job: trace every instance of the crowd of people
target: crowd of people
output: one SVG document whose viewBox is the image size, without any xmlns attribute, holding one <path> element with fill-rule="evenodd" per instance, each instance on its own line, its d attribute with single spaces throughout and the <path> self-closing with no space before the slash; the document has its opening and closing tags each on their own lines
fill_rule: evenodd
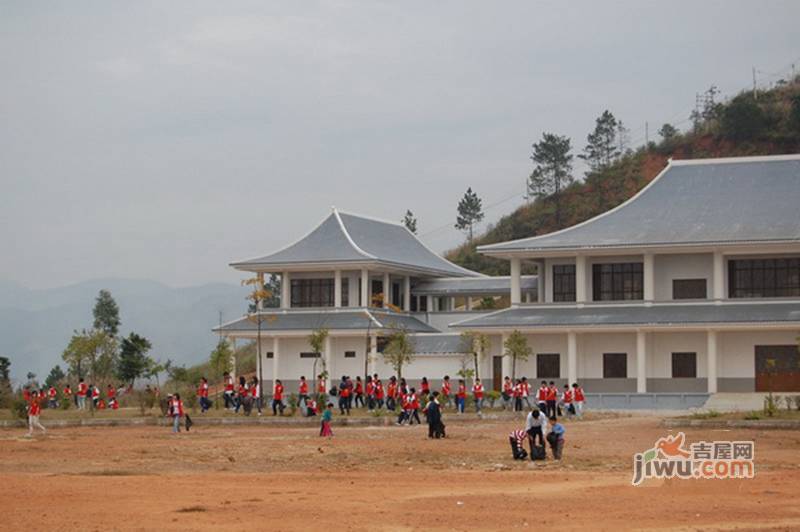
<svg viewBox="0 0 800 532">
<path fill-rule="evenodd" d="M 544 460 L 546 456 L 546 445 L 549 445 L 554 459 L 561 460 L 565 441 L 565 427 L 560 423 L 555 415 L 549 418 L 537 407 L 533 407 L 527 415 L 525 428 L 512 431 L 509 435 L 509 440 L 512 451 L 513 458 L 517 460 L 523 460 L 528 457 L 528 453 L 525 449 L 525 441 L 528 440 L 531 460 Z"/>
</svg>

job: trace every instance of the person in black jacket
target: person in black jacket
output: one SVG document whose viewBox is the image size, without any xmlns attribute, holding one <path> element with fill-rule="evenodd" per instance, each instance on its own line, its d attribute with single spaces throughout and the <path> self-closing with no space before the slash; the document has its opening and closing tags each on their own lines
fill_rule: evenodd
<svg viewBox="0 0 800 532">
<path fill-rule="evenodd" d="M 445 437 L 445 427 L 442 421 L 441 412 L 441 407 L 438 401 L 439 395 L 439 391 L 433 391 L 431 398 L 425 408 L 425 412 L 429 428 L 429 438 L 440 438 Z"/>
</svg>

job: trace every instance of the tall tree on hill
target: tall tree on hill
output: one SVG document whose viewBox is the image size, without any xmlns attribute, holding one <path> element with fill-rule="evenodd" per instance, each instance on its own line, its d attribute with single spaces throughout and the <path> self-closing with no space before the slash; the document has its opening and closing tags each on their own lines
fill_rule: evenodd
<svg viewBox="0 0 800 532">
<path fill-rule="evenodd" d="M 60 366 L 56 364 L 51 370 L 48 376 L 45 380 L 45 386 L 47 387 L 56 386 L 66 376 Z"/>
<path fill-rule="evenodd" d="M 672 125 L 666 122 L 659 130 L 658 132 L 664 142 L 668 143 L 675 139 L 678 134 L 678 130 Z"/>
<path fill-rule="evenodd" d="M 90 379 L 96 382 L 101 382 L 109 378 L 115 370 L 117 361 L 117 343 L 116 338 L 99 329 L 88 331 L 84 330 L 80 332 L 75 331 L 67 347 L 62 355 L 62 359 L 69 364 L 70 372 L 80 378 L 89 375 Z"/>
<path fill-rule="evenodd" d="M 618 142 L 618 121 L 610 111 L 606 110 L 596 120 L 596 125 L 594 130 L 587 137 L 587 143 L 583 153 L 577 156 L 586 161 L 592 172 L 595 172 L 607 168 L 620 154 Z"/>
<path fill-rule="evenodd" d="M 457 221 L 454 228 L 467 232 L 469 242 L 473 241 L 473 235 L 474 225 L 479 222 L 484 218 L 484 213 L 482 209 L 482 200 L 472 190 L 470 186 L 462 198 L 459 202 L 457 212 Z"/>
<path fill-rule="evenodd" d="M 408 210 L 407 211 L 402 221 L 402 222 L 408 230 L 414 234 L 418 233 L 417 232 L 417 220 L 412 211 Z"/>
<path fill-rule="evenodd" d="M 152 348 L 151 343 L 145 338 L 135 333 L 131 332 L 129 336 L 123 339 L 120 346 L 120 351 L 119 360 L 117 368 L 117 376 L 120 381 L 133 385 L 136 379 L 144 375 L 147 371 L 150 365 L 150 360 L 146 353 Z"/>
<path fill-rule="evenodd" d="M 117 335 L 120 324 L 119 309 L 117 304 L 108 290 L 100 290 L 95 303 L 93 311 L 94 321 L 94 328 L 105 332 L 112 337 Z"/>
<path fill-rule="evenodd" d="M 556 206 L 556 223 L 560 227 L 561 219 L 561 191 L 573 182 L 572 167 L 571 140 L 567 137 L 548 133 L 544 133 L 541 141 L 532 145 L 533 152 L 530 158 L 536 165 L 528 180 L 528 189 L 530 194 L 540 198 L 552 195 Z"/>
</svg>

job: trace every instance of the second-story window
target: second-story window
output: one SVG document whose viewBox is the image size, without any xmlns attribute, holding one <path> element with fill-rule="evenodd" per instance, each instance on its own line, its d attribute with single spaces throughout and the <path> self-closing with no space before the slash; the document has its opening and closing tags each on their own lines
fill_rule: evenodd
<svg viewBox="0 0 800 532">
<path fill-rule="evenodd" d="M 734 298 L 787 297 L 800 296 L 800 258 L 771 258 L 769 259 L 755 259 L 729 260 L 728 268 L 729 297 Z"/>
<path fill-rule="evenodd" d="M 330 307 L 334 305 L 334 279 L 293 279 L 291 282 L 291 307 Z"/>
<path fill-rule="evenodd" d="M 575 265 L 569 264 L 563 265 L 553 265 L 553 302 L 572 302 L 576 301 L 576 288 Z"/>
<path fill-rule="evenodd" d="M 593 264 L 593 301 L 643 300 L 643 263 L 619 263 Z"/>
</svg>

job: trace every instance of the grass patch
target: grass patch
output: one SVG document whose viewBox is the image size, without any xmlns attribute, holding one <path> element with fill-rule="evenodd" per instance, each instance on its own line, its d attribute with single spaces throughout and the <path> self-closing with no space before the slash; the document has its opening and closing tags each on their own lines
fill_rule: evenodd
<svg viewBox="0 0 800 532">
<path fill-rule="evenodd" d="M 712 419 L 721 417 L 721 413 L 717 411 L 712 409 L 704 412 L 696 412 L 690 415 L 690 419 Z"/>
<path fill-rule="evenodd" d="M 191 506 L 178 509 L 176 512 L 181 513 L 193 513 L 204 512 L 209 511 L 204 506 L 196 505 L 195 506 Z"/>
</svg>

